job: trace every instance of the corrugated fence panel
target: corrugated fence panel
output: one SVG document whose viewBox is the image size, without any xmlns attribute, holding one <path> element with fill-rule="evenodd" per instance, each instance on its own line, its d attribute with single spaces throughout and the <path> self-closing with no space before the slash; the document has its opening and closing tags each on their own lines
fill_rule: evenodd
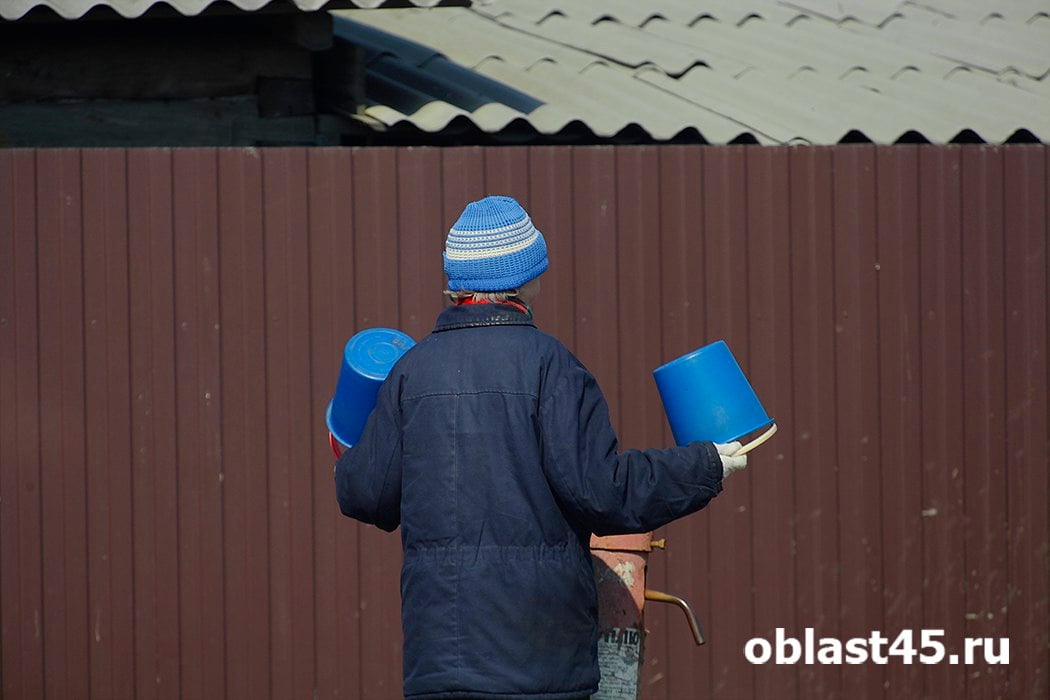
<svg viewBox="0 0 1050 700">
<path fill-rule="evenodd" d="M 353 290 L 355 326 L 343 334 L 349 336 L 354 331 L 373 326 L 400 328 L 402 310 L 399 291 L 398 238 L 391 231 L 398 225 L 396 151 L 392 150 L 354 150 L 353 155 L 353 189 L 354 271 Z M 399 597 L 400 541 L 398 534 L 390 534 L 371 527 L 360 529 L 358 568 L 360 580 L 361 687 L 359 696 L 364 700 L 381 700 L 399 696 L 401 689 L 401 637 L 398 624 L 400 609 Z"/>
<path fill-rule="evenodd" d="M 659 163 L 656 148 L 644 147 L 635 149 L 619 149 L 616 154 L 616 200 L 618 208 L 617 279 L 619 283 L 619 351 L 620 403 L 624 406 L 657 406 L 660 400 L 650 371 L 663 363 L 659 236 L 653 232 L 662 228 L 659 194 Z M 660 411 L 645 411 L 624 419 L 619 438 L 624 448 L 647 448 L 654 436 L 660 436 L 665 421 Z"/>
<path fill-rule="evenodd" d="M 595 373 L 610 404 L 613 425 L 620 429 L 619 396 L 619 337 L 618 310 L 620 290 L 618 265 L 616 179 L 616 154 L 613 148 L 579 149 L 573 152 L 573 211 L 575 323 L 575 350 L 581 361 Z"/>
<path fill-rule="evenodd" d="M 965 381 L 963 437 L 964 443 L 964 472 L 966 616 L 965 636 L 998 638 L 1006 637 L 1006 539 L 1007 529 L 1005 417 L 1004 249 L 1003 152 L 997 149 L 974 149 L 964 152 L 962 175 L 963 208 L 962 219 L 963 253 L 963 358 Z M 978 664 L 967 678 L 967 697 L 992 697 L 996 689 L 1005 687 L 1006 667 Z"/>
<path fill-rule="evenodd" d="M 1047 565 L 1050 546 L 1050 498 L 1048 494 L 1048 394 L 1048 329 L 1050 325 L 1048 243 L 1050 224 L 1050 164 L 1046 149 L 1007 149 L 1005 153 L 1005 265 L 1006 387 L 1005 445 L 1007 498 L 1007 630 L 1012 644 L 1021 646 L 1016 653 L 1012 647 L 1008 676 L 1010 696 L 1030 698 L 1045 697 L 1050 691 L 1050 571 Z"/>
<path fill-rule="evenodd" d="M 87 428 L 85 457 L 87 470 L 89 607 L 92 630 L 91 659 L 91 696 L 96 697 L 130 697 L 134 695 L 134 667 L 132 499 L 130 380 L 127 187 L 126 154 L 119 151 L 95 150 L 84 152 L 84 256 L 85 384 Z"/>
<path fill-rule="evenodd" d="M 923 600 L 922 493 L 919 480 L 922 437 L 921 429 L 919 275 L 920 230 L 919 226 L 918 147 L 877 150 L 877 227 L 879 312 L 878 325 L 880 461 L 878 468 L 881 479 L 883 601 L 886 631 L 890 634 L 915 627 L 916 620 L 922 620 Z M 889 664 L 886 669 L 886 697 L 921 697 L 923 690 L 921 664 Z"/>
<path fill-rule="evenodd" d="M 766 207 L 748 207 L 747 246 L 750 337 L 748 378 L 773 418 L 786 429 L 776 437 L 769 450 L 758 450 L 749 458 L 752 493 L 755 582 L 777 582 L 777 586 L 765 585 L 763 596 L 755 596 L 753 633 L 773 640 L 777 628 L 797 630 L 795 564 L 794 560 L 796 503 L 789 457 L 793 444 L 791 404 L 792 388 L 791 355 L 792 329 L 790 238 L 783 234 L 783 222 L 789 220 L 791 183 L 789 173 L 790 148 L 765 148 L 747 150 L 748 200 L 766 202 Z M 796 697 L 798 692 L 798 666 L 770 664 L 755 669 L 755 697 Z"/>
<path fill-rule="evenodd" d="M 561 339 L 568 347 L 575 347 L 575 282 L 573 272 L 575 268 L 575 238 L 572 234 L 573 226 L 573 199 L 564 196 L 564 192 L 571 189 L 574 183 L 571 150 L 555 147 L 531 147 L 529 151 L 529 197 L 530 211 L 543 211 L 539 224 L 547 245 L 550 268 L 542 278 L 542 293 L 536 303 L 536 319 L 539 327 Z"/>
<path fill-rule="evenodd" d="M 187 149 L 173 153 L 173 204 L 175 359 L 175 415 L 177 491 L 178 512 L 177 517 L 181 694 L 208 697 L 225 694 L 222 488 L 220 398 L 220 339 L 217 151 L 209 149 Z"/>
<path fill-rule="evenodd" d="M 747 234 L 748 189 L 745 150 L 717 149 L 704 153 L 704 257 L 697 269 L 704 294 L 706 342 L 724 339 L 742 367 L 748 367 L 750 331 L 748 315 Z M 710 648 L 712 659 L 711 698 L 749 697 L 754 693 L 754 668 L 740 652 L 754 630 L 754 610 L 749 586 L 740 584 L 753 581 L 753 536 L 751 480 L 749 475 L 737 481 L 728 481 L 718 500 L 719 508 L 713 508 L 706 514 L 713 541 L 709 579 L 712 590 L 720 592 L 711 611 L 710 628 L 719 630 L 720 643 Z"/>
<path fill-rule="evenodd" d="M 430 332 L 437 315 L 444 305 L 440 294 L 445 278 L 441 266 L 433 263 L 440 260 L 444 245 L 444 229 L 449 225 L 444 222 L 441 199 L 433 195 L 434 183 L 441 180 L 441 151 L 432 149 L 404 149 L 397 152 L 397 214 L 399 218 L 399 293 L 402 305 L 401 330 L 418 340 Z"/>
<path fill-rule="evenodd" d="M 310 356 L 309 248 L 303 239 L 308 230 L 306 150 L 281 149 L 263 152 L 264 242 L 264 271 L 265 275 L 267 423 L 270 517 L 271 694 L 275 697 L 298 697 L 311 694 L 314 686 L 314 616 L 302 614 L 313 606 L 313 482 L 310 456 L 312 443 L 310 366 L 304 360 Z"/>
<path fill-rule="evenodd" d="M 0 684 L 5 698 L 400 698 L 399 538 L 343 519 L 335 503 L 324 416 L 346 339 L 367 326 L 395 326 L 421 339 L 441 306 L 441 251 L 446 230 L 469 200 L 490 192 L 521 198 L 547 239 L 551 262 L 536 322 L 562 339 L 598 375 L 624 446 L 659 446 L 672 441 L 650 373 L 658 365 L 721 337 L 727 340 L 781 431 L 705 512 L 663 528 L 669 550 L 651 555 L 649 584 L 690 600 L 710 640 L 696 649 L 677 610 L 648 608 L 644 700 L 708 697 L 1046 697 L 1050 672 L 1047 309 L 1049 164 L 1046 147 L 675 147 L 542 148 L 0 151 Z M 804 637 L 808 627 L 816 639 L 911 633 L 918 653 L 923 629 L 942 630 L 948 654 L 965 654 L 964 637 L 1010 638 L 1010 666 L 990 665 L 979 646 L 973 663 L 804 664 L 749 664 L 742 649 L 749 638 Z"/>
<path fill-rule="evenodd" d="M 834 285 L 829 271 L 834 270 L 832 184 L 832 148 L 792 149 L 789 167 L 791 186 L 790 214 L 792 321 L 792 413 L 796 424 L 787 427 L 794 437 L 794 449 L 789 458 L 794 473 L 796 545 L 795 575 L 797 620 L 801 626 L 812 628 L 817 637 L 839 638 L 841 629 L 840 606 L 839 530 L 833 524 L 838 511 L 838 479 L 834 368 Z M 799 698 L 841 696 L 841 670 L 840 666 L 806 665 L 799 667 Z"/>
<path fill-rule="evenodd" d="M 499 193 L 517 198 L 528 211 L 531 206 L 529 194 L 529 150 L 524 148 L 516 149 L 482 149 L 483 158 L 484 186 L 484 193 Z M 440 225 L 437 230 L 441 230 Z"/>
<path fill-rule="evenodd" d="M 703 150 L 675 147 L 659 149 L 660 244 L 662 312 L 661 334 L 665 361 L 681 356 L 703 345 L 707 337 L 705 331 L 704 291 L 698 278 L 703 262 Z M 695 517 L 670 523 L 659 535 L 669 542 L 665 554 L 650 557 L 650 570 L 655 574 L 653 588 L 679 595 L 690 602 L 706 634 L 711 632 L 711 591 L 707 580 L 710 570 L 710 542 L 717 542 L 707 525 L 705 512 Z M 667 659 L 650 659 L 647 665 L 646 689 L 659 672 L 666 677 L 663 693 L 653 692 L 648 697 L 674 699 L 706 692 L 711 683 L 712 659 L 706 648 L 695 646 L 687 628 L 675 611 L 665 611 L 655 620 L 665 630 Z M 660 444 L 671 444 L 670 428 L 665 427 L 658 439 Z M 655 406 L 648 409 L 660 415 L 662 411 Z"/>
<path fill-rule="evenodd" d="M 572 272 L 575 268 L 575 236 L 563 232 L 572 232 L 573 200 L 571 195 L 573 179 L 571 150 L 546 145 L 546 147 L 529 148 L 529 199 L 530 211 L 544 211 L 541 223 L 547 245 L 547 255 L 552 260 L 557 260 L 542 278 L 543 293 L 535 304 L 538 322 L 544 330 L 563 340 L 568 345 L 575 347 L 575 279 Z"/>
<path fill-rule="evenodd" d="M 882 605 L 881 480 L 878 472 L 879 450 L 878 353 L 878 347 L 872 336 L 878 327 L 875 151 L 874 147 L 859 147 L 834 151 L 834 268 L 828 271 L 834 280 L 835 318 L 835 353 L 834 368 L 836 421 L 839 498 L 838 523 L 842 638 L 867 637 L 872 630 L 885 630 Z M 843 668 L 843 692 L 846 697 L 872 697 L 882 693 L 884 670 L 880 665 L 862 668 Z"/>
<path fill-rule="evenodd" d="M 38 296 L 36 184 L 37 163 L 34 153 L 26 151 L 0 151 L 0 354 L 0 509 L 0 611 L 2 688 L 4 697 L 42 697 L 44 692 L 44 651 L 41 631 L 43 557 L 41 524 L 40 397 L 39 377 Z"/>
<path fill-rule="evenodd" d="M 43 557 L 43 599 L 41 623 L 46 670 L 45 689 L 46 697 L 73 698 L 90 689 L 89 652 L 89 612 L 87 590 L 87 476 L 84 458 L 85 437 L 82 199 L 81 152 L 58 150 L 38 153 L 37 205 L 38 325 L 39 350 L 41 490 L 41 533 Z"/>
<path fill-rule="evenodd" d="M 218 155 L 219 219 L 219 264 L 222 351 L 221 362 L 223 528 L 226 616 L 225 652 L 227 665 L 226 688 L 230 700 L 269 697 L 270 675 L 259 670 L 271 668 L 270 623 L 270 588 L 262 584 L 268 579 L 270 562 L 267 509 L 260 506 L 268 501 L 266 422 L 267 418 L 266 333 L 264 217 L 262 158 L 227 149 Z"/>
<path fill-rule="evenodd" d="M 660 237 L 656 232 L 663 228 L 659 191 L 660 186 L 658 148 L 619 149 L 616 153 L 617 251 L 617 278 L 619 285 L 618 322 L 620 330 L 618 337 L 621 417 L 620 448 L 643 448 L 663 444 L 664 417 L 657 407 L 660 400 L 651 372 L 663 362 L 661 264 Z M 668 615 L 667 605 L 652 605 L 645 625 L 654 633 L 645 640 L 643 654 L 648 660 L 646 686 L 651 694 L 658 695 L 666 685 L 667 637 L 661 632 Z M 663 591 L 655 578 L 649 588 Z M 636 407 L 645 406 L 655 409 L 639 411 Z"/>
<path fill-rule="evenodd" d="M 958 653 L 965 628 L 965 530 L 963 452 L 963 408 L 962 317 L 961 152 L 957 150 L 922 150 L 920 160 L 920 274 L 922 358 L 922 475 L 925 591 L 923 629 L 943 629 L 948 653 Z M 964 697 L 966 667 L 941 663 L 926 668 L 924 694 L 936 697 Z"/>
<path fill-rule="evenodd" d="M 372 641 L 360 634 L 360 597 L 358 527 L 349 527 L 336 506 L 331 468 L 332 459 L 323 430 L 325 410 L 339 366 L 341 352 L 348 330 L 354 327 L 353 291 L 354 249 L 353 228 L 348 225 L 352 215 L 352 199 L 346 194 L 353 191 L 350 152 L 345 150 L 310 150 L 309 157 L 310 262 L 312 391 L 313 465 L 315 485 L 314 537 L 315 595 L 317 642 L 317 698 L 355 697 L 359 692 L 362 646 Z"/>
<path fill-rule="evenodd" d="M 176 496 L 179 458 L 176 449 L 176 413 L 175 316 L 173 198 L 172 154 L 165 151 L 128 151 L 128 198 L 129 266 L 131 349 L 133 511 L 136 697 L 167 700 L 180 697 L 179 553 L 178 528 L 180 504 Z"/>
</svg>

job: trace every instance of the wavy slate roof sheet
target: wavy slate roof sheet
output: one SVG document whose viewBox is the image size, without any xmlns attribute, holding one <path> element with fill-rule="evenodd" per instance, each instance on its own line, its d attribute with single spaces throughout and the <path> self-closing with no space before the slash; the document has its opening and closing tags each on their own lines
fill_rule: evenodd
<svg viewBox="0 0 1050 700">
<path fill-rule="evenodd" d="M 46 7 L 65 19 L 78 19 L 94 7 L 108 7 L 126 18 L 137 18 L 155 5 L 165 5 L 173 8 L 182 15 L 190 16 L 197 15 L 213 4 L 224 4 L 219 0 L 0 0 L 0 18 L 7 20 L 17 20 L 36 7 Z M 441 0 L 346 0 L 341 6 L 351 5 L 362 8 L 401 7 L 408 5 L 419 7 L 429 7 L 448 3 Z M 243 10 L 255 11 L 269 4 L 274 0 L 228 0 L 229 4 Z M 301 10 L 308 11 L 319 10 L 332 0 L 288 0 Z M 462 5 L 467 4 L 468 0 L 461 0 L 451 4 Z"/>
<path fill-rule="evenodd" d="M 655 140 L 695 136 L 716 144 L 751 137 L 761 143 L 837 143 L 855 131 L 878 143 L 890 143 L 916 133 L 934 143 L 949 142 L 968 130 L 987 142 L 1003 142 L 1025 130 L 1041 141 L 1050 140 L 1050 0 L 1017 0 L 992 3 L 970 0 L 923 0 L 917 3 L 880 0 L 722 0 L 701 2 L 690 0 L 491 0 L 460 9 L 408 9 L 366 13 L 337 13 L 337 32 L 344 40 L 362 44 L 367 48 L 369 102 L 357 116 L 378 129 L 409 126 L 433 134 L 465 120 L 487 133 L 496 133 L 514 123 L 550 136 L 572 125 L 584 125 L 599 137 L 611 137 L 629 128 L 640 128 Z M 459 70 L 455 82 L 471 99 L 430 86 L 429 76 L 452 66 Z M 372 89 L 382 85 L 382 100 Z"/>
</svg>

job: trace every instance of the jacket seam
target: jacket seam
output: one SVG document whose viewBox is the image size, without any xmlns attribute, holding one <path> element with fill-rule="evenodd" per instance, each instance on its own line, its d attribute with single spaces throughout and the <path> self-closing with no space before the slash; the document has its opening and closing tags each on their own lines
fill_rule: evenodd
<svg viewBox="0 0 1050 700">
<path fill-rule="evenodd" d="M 517 311 L 503 308 L 486 308 L 484 309 L 475 309 L 461 318 L 454 316 L 445 321 L 441 320 L 449 310 L 444 311 L 435 325 L 433 332 L 438 332 L 475 327 L 514 325 L 536 327 L 530 315 L 523 314 Z"/>
<path fill-rule="evenodd" d="M 522 396 L 535 399 L 538 399 L 537 394 L 531 392 L 513 391 L 493 389 L 491 390 L 463 391 L 443 391 L 427 392 L 404 397 L 403 401 L 413 401 L 424 398 L 445 397 L 473 396 L 491 394 L 495 395 L 516 396 Z"/>
<path fill-rule="evenodd" d="M 556 482 L 556 493 L 568 493 L 570 499 L 577 512 L 581 512 L 585 510 L 581 501 L 573 489 L 568 488 L 561 472 L 560 463 L 556 458 L 546 435 L 547 429 L 547 420 L 544 414 L 544 408 L 557 396 L 563 385 L 570 381 L 566 374 L 558 379 L 550 393 L 539 403 L 538 410 L 540 417 L 541 430 L 543 434 L 541 460 L 549 469 L 544 469 L 544 475 L 548 482 Z"/>
<path fill-rule="evenodd" d="M 424 560 L 461 555 L 478 554 L 506 554 L 509 558 L 520 561 L 565 561 L 567 556 L 575 553 L 577 544 L 568 542 L 563 545 L 553 546 L 517 545 L 450 545 L 416 546 L 404 550 L 405 558 Z"/>
<path fill-rule="evenodd" d="M 439 325 L 434 328 L 434 332 L 438 332 L 477 327 L 506 326 L 526 326 L 535 327 L 534 323 L 522 320 L 502 320 L 494 319 L 485 321 L 474 321 Z"/>
<path fill-rule="evenodd" d="M 578 689 L 535 693 L 492 693 L 481 691 L 460 691 L 428 692 L 406 695 L 406 700 L 441 700 L 447 698 L 462 698 L 466 700 L 480 700 L 484 699 L 501 700 L 513 700 L 517 698 L 530 698 L 534 700 L 570 698 L 579 697 L 579 694 L 595 694 L 599 686 L 589 685 Z"/>
<path fill-rule="evenodd" d="M 530 698 L 534 700 L 572 698 L 579 697 L 579 694 L 595 694 L 599 686 L 589 685 L 578 689 L 535 693 L 492 693 L 480 691 L 462 691 L 428 692 L 406 695 L 406 700 L 441 700 L 447 698 L 462 698 L 466 700 L 480 700 L 484 699 L 501 700 L 513 700 L 517 698 Z"/>
<path fill-rule="evenodd" d="M 452 444 L 452 484 L 453 506 L 452 520 L 454 532 L 459 532 L 459 491 L 458 482 L 459 472 L 458 449 L 458 421 L 459 401 L 457 395 L 453 401 Z M 461 673 L 465 666 L 461 619 L 462 615 L 461 574 L 461 566 L 456 565 L 454 610 L 457 666 L 457 670 Z"/>
<path fill-rule="evenodd" d="M 462 545 L 458 544 L 442 545 L 437 545 L 430 547 L 412 547 L 404 551 L 412 552 L 414 551 L 447 550 L 464 550 L 469 551 L 495 549 L 524 550 L 530 549 L 559 551 L 567 547 L 571 547 L 575 546 L 576 542 L 567 540 L 557 544 L 523 544 L 519 545 L 505 544 L 479 545 Z"/>
<path fill-rule="evenodd" d="M 375 512 L 375 522 L 378 526 L 382 515 L 382 507 L 389 483 L 391 470 L 400 450 L 400 442 L 390 452 L 388 456 L 376 500 L 374 512 Z M 398 413 L 394 412 L 394 421 L 397 426 L 400 433 L 400 417 Z M 399 505 L 399 517 L 400 515 L 400 503 Z"/>
</svg>

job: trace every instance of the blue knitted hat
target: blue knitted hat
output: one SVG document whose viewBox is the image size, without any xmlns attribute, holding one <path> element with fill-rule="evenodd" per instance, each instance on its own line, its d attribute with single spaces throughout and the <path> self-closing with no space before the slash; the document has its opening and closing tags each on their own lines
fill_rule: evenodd
<svg viewBox="0 0 1050 700">
<path fill-rule="evenodd" d="M 549 267 L 544 237 L 533 225 L 529 216 L 514 198 L 503 196 L 490 196 L 468 204 L 448 233 L 444 254 L 444 270 L 448 277 L 449 290 L 490 291 L 504 291 L 517 288 L 542 274 Z"/>
</svg>

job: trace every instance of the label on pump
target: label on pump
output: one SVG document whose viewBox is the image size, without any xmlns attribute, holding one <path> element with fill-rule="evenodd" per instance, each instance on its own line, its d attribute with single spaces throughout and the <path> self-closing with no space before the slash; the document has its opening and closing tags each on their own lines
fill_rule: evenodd
<svg viewBox="0 0 1050 700">
<path fill-rule="evenodd" d="M 598 658 L 601 671 L 601 677 L 598 692 L 592 696 L 592 700 L 636 700 L 638 696 L 643 631 L 635 627 L 621 628 L 612 627 L 601 631 L 598 642 Z"/>
</svg>

